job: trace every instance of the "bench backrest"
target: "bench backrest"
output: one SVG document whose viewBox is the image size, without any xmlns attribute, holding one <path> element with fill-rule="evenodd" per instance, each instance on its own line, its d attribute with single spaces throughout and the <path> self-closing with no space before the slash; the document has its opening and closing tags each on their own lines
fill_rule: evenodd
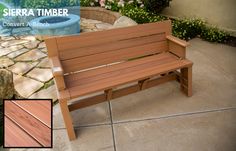
<svg viewBox="0 0 236 151">
<path fill-rule="evenodd" d="M 64 69 L 65 73 L 78 71 L 84 69 L 121 61 L 126 61 L 130 59 L 148 55 L 160 53 L 168 50 L 166 35 L 171 35 L 171 21 L 167 20 L 162 22 L 145 24 L 129 27 L 108 30 L 88 33 L 83 33 L 79 35 L 75 36 L 70 36 L 50 38 L 45 40 L 47 45 L 49 58 L 50 57 L 57 55 L 61 61 L 62 65 Z"/>
</svg>

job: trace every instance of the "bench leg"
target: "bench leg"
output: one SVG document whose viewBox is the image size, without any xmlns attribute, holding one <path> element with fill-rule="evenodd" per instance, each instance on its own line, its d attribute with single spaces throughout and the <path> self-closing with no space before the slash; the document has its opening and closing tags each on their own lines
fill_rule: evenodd
<svg viewBox="0 0 236 151">
<path fill-rule="evenodd" d="M 190 97 L 191 95 L 192 97 L 192 66 L 189 67 L 185 68 L 182 68 L 181 71 L 181 75 L 180 79 L 181 89 L 186 95 Z"/>
<path fill-rule="evenodd" d="M 61 100 L 59 101 L 61 110 L 63 117 L 64 121 L 67 131 L 68 135 L 70 140 L 75 140 L 76 138 L 75 132 L 73 127 L 72 120 L 68 107 L 67 102 L 67 100 Z"/>
</svg>

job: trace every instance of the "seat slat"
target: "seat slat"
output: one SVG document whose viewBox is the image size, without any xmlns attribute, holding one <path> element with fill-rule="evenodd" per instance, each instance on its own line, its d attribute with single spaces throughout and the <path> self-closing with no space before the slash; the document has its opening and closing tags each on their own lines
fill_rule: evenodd
<svg viewBox="0 0 236 151">
<path fill-rule="evenodd" d="M 83 85 L 89 83 L 95 82 L 101 80 L 111 77 L 113 77 L 128 73 L 129 72 L 134 72 L 148 68 L 151 66 L 157 66 L 161 64 L 163 64 L 176 60 L 176 58 L 174 57 L 169 57 L 166 55 L 164 56 L 163 54 L 163 57 L 159 57 L 154 60 L 151 61 L 147 60 L 149 58 L 145 58 L 146 62 L 141 64 L 134 64 L 131 66 L 127 66 L 128 63 L 125 62 L 125 63 L 109 66 L 111 67 L 104 67 L 105 69 L 109 68 L 113 68 L 113 71 L 100 73 L 101 72 L 97 72 L 97 74 L 92 76 L 90 76 L 90 71 L 87 71 L 87 76 L 82 78 L 80 77 L 80 73 L 77 74 L 78 76 L 72 80 L 70 78 L 67 82 L 66 80 L 68 88 L 69 87 L 73 87 L 77 85 Z M 118 67 L 124 67 L 122 68 L 118 69 L 120 68 Z M 138 61 L 134 61 L 135 63 Z M 158 56 L 157 54 L 156 56 Z"/>
<path fill-rule="evenodd" d="M 191 64 L 185 60 L 181 61 L 175 61 L 166 65 L 162 65 L 159 69 L 151 68 L 148 70 L 140 71 L 136 73 L 132 73 L 124 75 L 116 76 L 118 77 L 112 77 L 115 79 L 109 78 L 99 81 L 95 81 L 97 82 L 86 84 L 88 85 L 83 85 L 75 87 L 70 88 L 69 90 L 71 97 L 76 97 L 80 96 L 85 95 L 99 91 L 101 91 L 107 89 L 113 88 L 120 85 L 126 84 L 130 82 L 134 82 L 138 80 L 156 75 L 167 72 L 175 70 L 180 68 L 181 67 L 185 67 Z"/>
<path fill-rule="evenodd" d="M 156 66 L 169 62 L 173 61 L 173 59 L 169 58 L 165 59 L 164 59 L 158 62 L 152 62 L 143 64 L 139 66 L 129 67 L 131 68 L 126 68 L 122 70 L 118 70 L 108 73 L 100 74 L 96 76 L 90 78 L 86 78 L 71 82 L 67 84 L 69 88 L 70 87 L 74 87 L 78 85 L 87 85 L 88 83 L 92 83 L 97 81 L 101 81 L 105 79 L 122 75 L 124 75 L 129 72 L 134 72 L 134 73 L 139 71 L 140 70 L 144 70 L 145 68 L 149 68 L 151 66 Z"/>
<path fill-rule="evenodd" d="M 99 68 L 95 70 L 91 70 L 83 72 L 76 74 L 72 74 L 68 76 L 65 76 L 65 80 L 68 82 L 70 82 L 76 80 L 80 80 L 85 78 L 89 78 L 99 74 L 101 74 L 109 72 L 113 72 L 117 70 L 124 70 L 126 68 L 130 68 L 130 67 L 142 65 L 142 64 L 152 62 L 157 60 L 169 58 L 178 59 L 177 57 L 169 53 L 162 53 L 157 55 L 149 56 L 147 60 L 147 58 L 142 58 L 132 61 L 130 61 L 114 65 L 108 66 L 105 68 Z M 80 75 L 78 77 L 78 74 Z"/>
<path fill-rule="evenodd" d="M 129 69 L 125 70 L 117 70 L 119 71 L 114 70 L 113 72 L 105 73 L 103 76 L 102 74 L 85 79 L 81 79 L 76 82 L 77 81 L 69 82 L 68 81 L 69 90 L 72 97 L 76 97 L 103 90 L 115 87 L 119 85 L 124 84 L 131 82 L 132 82 L 156 75 L 167 72 L 175 70 L 186 66 L 191 65 L 191 62 L 187 60 L 179 60 L 171 58 L 168 58 L 171 60 L 164 58 L 158 62 L 158 60 L 151 62 L 148 64 L 138 67 L 140 66 L 134 66 L 134 68 L 130 67 Z M 167 60 L 167 61 L 163 63 L 163 60 Z M 132 70 L 132 72 L 126 72 L 129 71 Z"/>
</svg>

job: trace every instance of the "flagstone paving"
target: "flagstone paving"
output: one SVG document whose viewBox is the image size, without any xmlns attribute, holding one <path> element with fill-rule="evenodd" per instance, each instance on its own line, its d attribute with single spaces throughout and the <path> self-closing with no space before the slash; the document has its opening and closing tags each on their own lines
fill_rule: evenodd
<svg viewBox="0 0 236 151">
<path fill-rule="evenodd" d="M 40 82 L 24 76 L 20 75 L 15 75 L 13 76 L 14 84 L 16 90 L 22 97 L 27 98 L 31 95 L 38 90 L 43 87 L 43 83 Z"/>
<path fill-rule="evenodd" d="M 18 92 L 22 97 L 29 98 L 51 98 L 55 101 L 57 100 L 56 89 L 53 82 L 53 76 L 50 67 L 50 63 L 47 57 L 47 51 L 45 43 L 36 37 L 34 36 L 18 36 L 16 37 L 10 36 L 6 37 L 0 37 L 0 68 L 5 68 L 12 71 L 14 74 L 14 81 L 15 87 Z M 108 29 L 113 26 L 110 24 L 95 20 L 81 18 L 81 31 L 86 32 L 102 30 Z"/>
<path fill-rule="evenodd" d="M 26 73 L 34 67 L 35 67 L 38 62 L 17 62 L 17 63 L 10 67 L 9 66 L 9 70 L 10 70 L 14 73 L 22 75 Z"/>
</svg>

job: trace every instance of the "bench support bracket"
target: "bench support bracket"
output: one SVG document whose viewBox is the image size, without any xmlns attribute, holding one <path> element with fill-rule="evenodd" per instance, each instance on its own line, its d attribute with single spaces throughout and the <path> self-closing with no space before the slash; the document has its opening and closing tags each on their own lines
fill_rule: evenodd
<svg viewBox="0 0 236 151">
<path fill-rule="evenodd" d="M 100 103 L 123 96 L 140 91 L 140 83 L 138 83 L 138 84 L 127 87 L 120 89 L 112 91 L 112 89 L 106 90 L 105 89 L 105 93 L 95 96 L 83 99 L 73 103 L 68 106 L 69 107 L 69 111 L 73 111 L 78 109 L 86 107 Z M 146 79 L 145 82 L 143 80 L 143 89 L 141 90 L 145 89 L 150 88 L 155 86 L 166 82 L 175 80 L 177 79 L 177 75 L 175 73 L 171 73 L 164 76 L 162 76 L 158 78 L 150 80 L 151 79 Z"/>
</svg>

